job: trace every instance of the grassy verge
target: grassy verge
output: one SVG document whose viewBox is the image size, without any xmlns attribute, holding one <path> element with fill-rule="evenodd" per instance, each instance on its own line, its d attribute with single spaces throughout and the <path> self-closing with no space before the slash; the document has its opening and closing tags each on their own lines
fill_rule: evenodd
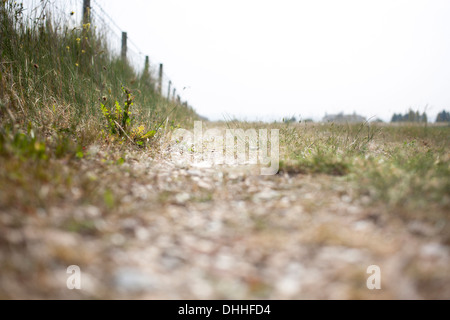
<svg viewBox="0 0 450 320">
<path fill-rule="evenodd" d="M 33 18 L 24 18 L 22 6 L 12 1 L 2 1 L 1 9 L 0 42 L 0 123 L 4 126 L 23 129 L 28 127 L 30 123 L 37 133 L 47 136 L 64 133 L 81 144 L 88 144 L 93 141 L 98 141 L 103 129 L 109 129 L 101 105 L 115 112 L 117 104 L 125 108 L 131 97 L 133 104 L 128 106 L 129 110 L 120 110 L 128 115 L 127 133 L 138 130 L 149 132 L 160 128 L 168 117 L 171 124 L 186 122 L 197 117 L 193 110 L 167 100 L 155 90 L 155 82 L 147 69 L 137 74 L 127 61 L 113 55 L 108 50 L 108 40 L 101 31 L 88 24 L 73 28 L 51 16 L 49 11 L 46 18 L 37 15 Z"/>
<path fill-rule="evenodd" d="M 114 150 L 115 155 L 92 162 L 101 168 L 106 163 L 123 163 L 125 150 L 156 149 L 161 132 L 179 125 L 189 123 L 198 117 L 192 109 L 164 99 L 155 88 L 155 81 L 147 68 L 137 73 L 128 62 L 112 54 L 108 49 L 108 39 L 101 30 L 86 23 L 74 28 L 59 18 L 53 16 L 51 11 L 25 18 L 22 5 L 13 1 L 2 1 L 0 5 L 0 203 L 0 209 L 16 208 L 33 211 L 68 199 L 74 188 L 82 190 L 84 201 L 102 202 L 111 197 L 103 187 L 95 188 L 96 181 L 89 178 L 89 174 L 80 172 L 92 146 L 99 146 L 103 150 Z"/>
<path fill-rule="evenodd" d="M 401 126 L 379 125 L 375 124 L 347 125 L 325 124 L 327 125 L 286 125 L 281 128 L 285 148 L 280 171 L 295 174 L 322 174 L 340 176 L 353 184 L 359 198 L 367 197 L 371 205 L 382 203 L 407 219 L 417 218 L 440 222 L 445 221 L 450 211 L 450 155 L 449 151 L 450 139 L 450 127 L 406 124 Z"/>
</svg>

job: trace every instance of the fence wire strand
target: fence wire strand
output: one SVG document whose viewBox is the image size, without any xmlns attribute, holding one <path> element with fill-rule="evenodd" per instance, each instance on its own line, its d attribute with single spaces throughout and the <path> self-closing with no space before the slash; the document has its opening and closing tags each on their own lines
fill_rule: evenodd
<svg viewBox="0 0 450 320">
<path fill-rule="evenodd" d="M 50 12 L 53 18 L 72 28 L 82 28 L 83 20 L 83 0 L 50 0 L 46 1 L 38 0 L 21 0 L 29 18 L 35 17 L 44 12 Z M 122 47 L 122 34 L 125 30 L 112 18 L 97 0 L 91 0 L 89 17 L 91 25 L 98 34 L 106 35 L 108 48 L 112 56 L 117 57 L 121 57 Z M 150 56 L 145 54 L 133 39 L 131 34 L 127 34 L 127 52 L 126 56 L 129 63 L 138 75 L 144 71 L 146 59 L 147 55 L 149 58 L 149 71 L 154 83 L 159 83 L 159 72 L 160 62 Z M 182 96 L 182 91 L 175 87 L 175 83 L 167 75 L 163 70 L 161 95 L 176 101 L 178 96 Z M 177 96 L 173 98 L 173 90 L 176 89 Z M 170 94 L 169 91 L 169 83 L 170 85 Z"/>
</svg>

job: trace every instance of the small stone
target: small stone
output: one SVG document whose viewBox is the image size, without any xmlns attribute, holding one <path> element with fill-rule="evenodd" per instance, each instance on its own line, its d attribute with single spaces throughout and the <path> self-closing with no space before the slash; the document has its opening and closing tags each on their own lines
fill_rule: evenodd
<svg viewBox="0 0 450 320">
<path fill-rule="evenodd" d="M 135 292 L 133 293 L 155 290 L 157 283 L 156 279 L 145 273 L 137 269 L 129 268 L 120 269 L 115 273 L 113 282 L 116 288 L 121 291 L 130 292 Z"/>
<path fill-rule="evenodd" d="M 147 229 L 143 227 L 140 227 L 136 229 L 135 233 L 137 238 L 141 241 L 146 241 L 150 239 L 150 233 Z"/>
<path fill-rule="evenodd" d="M 285 276 L 276 284 L 276 288 L 278 292 L 284 296 L 290 297 L 297 293 L 300 289 L 301 285 L 297 277 L 293 276 Z"/>
<path fill-rule="evenodd" d="M 434 235 L 435 231 L 434 228 L 422 222 L 418 221 L 414 221 L 408 224 L 408 229 L 411 233 L 422 236 L 426 236 L 428 237 Z"/>
<path fill-rule="evenodd" d="M 114 234 L 111 238 L 111 242 L 116 246 L 120 246 L 124 244 L 126 240 L 124 236 L 120 234 Z"/>
<path fill-rule="evenodd" d="M 180 193 L 175 196 L 175 198 L 176 202 L 180 204 L 182 204 L 186 202 L 190 199 L 190 195 L 187 193 Z"/>
<path fill-rule="evenodd" d="M 199 187 L 207 190 L 211 190 L 212 188 L 213 187 L 209 184 L 203 181 L 199 181 L 198 184 Z"/>
<path fill-rule="evenodd" d="M 266 201 L 274 199 L 279 197 L 280 195 L 279 193 L 273 190 L 267 189 L 255 195 L 255 200 L 259 200 Z"/>
<path fill-rule="evenodd" d="M 447 247 L 438 243 L 428 243 L 430 244 L 423 245 L 420 251 L 420 253 L 423 257 L 434 258 L 447 258 L 449 253 L 449 251 Z"/>
</svg>

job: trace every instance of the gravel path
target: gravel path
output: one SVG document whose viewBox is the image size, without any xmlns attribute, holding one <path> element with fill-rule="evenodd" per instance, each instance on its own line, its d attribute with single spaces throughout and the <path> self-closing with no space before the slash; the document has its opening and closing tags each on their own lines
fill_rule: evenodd
<svg viewBox="0 0 450 320">
<path fill-rule="evenodd" d="M 44 214 L 29 217 L 22 230 L 3 229 L 2 241 L 19 250 L 3 251 L 0 257 L 8 260 L 10 269 L 4 267 L 0 285 L 0 296 L 8 298 L 77 298 L 196 299 L 419 299 L 450 298 L 450 261 L 449 248 L 440 242 L 438 235 L 443 226 L 400 221 L 382 207 L 370 207 L 367 199 L 354 197 L 354 188 L 346 179 L 319 175 L 292 175 L 260 176 L 256 167 L 218 167 L 177 165 L 177 161 L 166 157 L 153 160 L 144 154 L 126 160 L 118 187 L 125 191 L 118 213 L 108 214 L 93 206 L 53 208 Z M 68 265 L 79 265 L 82 273 L 82 290 L 67 290 Z M 83 234 L 62 230 L 60 226 L 69 214 L 79 223 L 89 222 L 89 232 Z M 368 290 L 366 283 L 368 278 L 367 267 L 377 264 L 381 269 L 381 290 Z M 1 215 L 3 224 L 11 223 L 5 215 Z M 20 275 L 14 276 L 13 269 L 20 271 Z"/>
</svg>

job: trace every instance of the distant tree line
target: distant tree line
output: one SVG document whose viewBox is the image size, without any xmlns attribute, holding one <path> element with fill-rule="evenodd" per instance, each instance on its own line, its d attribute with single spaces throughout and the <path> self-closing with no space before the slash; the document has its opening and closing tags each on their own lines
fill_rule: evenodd
<svg viewBox="0 0 450 320">
<path fill-rule="evenodd" d="M 314 120 L 309 118 L 305 119 L 296 120 L 298 119 L 294 116 L 291 117 L 286 117 L 282 119 L 282 122 L 287 123 L 285 124 L 292 123 L 297 123 L 295 122 L 304 123 L 309 123 L 314 122 Z"/>
<path fill-rule="evenodd" d="M 444 109 L 442 112 L 437 115 L 436 123 L 437 122 L 450 122 L 450 112 L 446 112 Z"/>
<path fill-rule="evenodd" d="M 394 114 L 391 121 L 392 123 L 401 122 L 428 122 L 428 118 L 426 113 L 425 112 L 421 114 L 417 111 L 415 112 L 411 110 L 409 110 L 409 112 L 403 115 L 401 114 Z M 436 122 L 450 122 L 450 112 L 447 112 L 444 110 L 438 114 L 436 120 Z"/>
<path fill-rule="evenodd" d="M 391 121 L 392 123 L 401 122 L 428 122 L 428 118 L 426 113 L 420 114 L 418 111 L 414 112 L 413 110 L 409 110 L 409 112 L 403 115 L 401 114 L 394 114 Z"/>
<path fill-rule="evenodd" d="M 425 111 L 422 115 L 419 111 L 414 111 L 410 109 L 406 114 L 394 114 L 391 120 L 392 123 L 410 122 L 421 123 L 427 123 L 429 119 Z M 353 115 L 345 115 L 342 113 L 335 115 L 327 115 L 323 118 L 322 122 L 366 122 L 365 118 L 354 113 Z M 294 116 L 291 116 L 283 118 L 282 122 L 287 123 L 294 123 L 298 122 L 302 123 L 315 122 L 311 119 L 305 119 L 299 120 Z M 444 110 L 437 115 L 436 122 L 450 122 L 450 113 Z M 373 120 L 371 122 L 376 122 L 383 123 L 383 120 L 379 119 Z"/>
</svg>

